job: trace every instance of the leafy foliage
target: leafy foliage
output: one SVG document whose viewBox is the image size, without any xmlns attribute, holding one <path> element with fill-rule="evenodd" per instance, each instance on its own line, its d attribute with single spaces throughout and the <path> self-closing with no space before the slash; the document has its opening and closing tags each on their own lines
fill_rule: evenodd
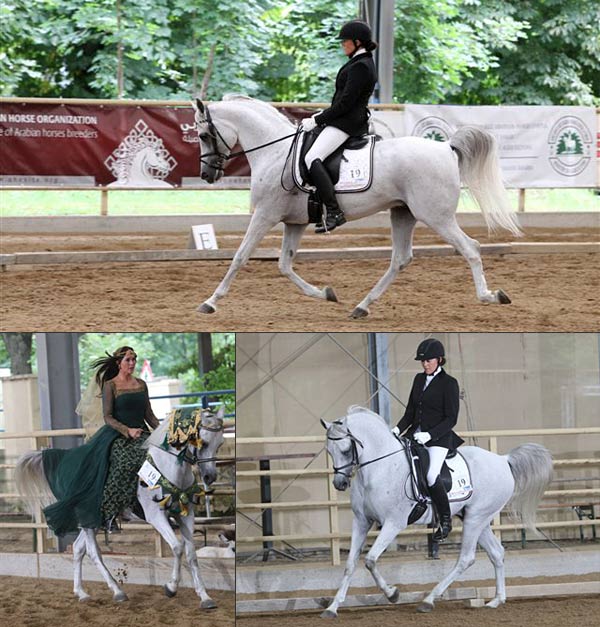
<svg viewBox="0 0 600 627">
<path fill-rule="evenodd" d="M 150 5 L 143 0 L 96 0 L 82 3 L 74 0 L 5 0 L 0 6 L 0 89 L 3 95 L 113 98 L 119 96 L 118 67 L 122 67 L 124 98 L 186 98 L 199 90 L 210 64 L 211 50 L 215 53 L 206 98 L 218 99 L 226 92 L 241 92 L 264 99 L 294 101 L 327 101 L 332 97 L 334 78 L 344 59 L 335 35 L 343 22 L 356 16 L 358 3 L 354 0 L 243 0 L 156 0 Z M 395 72 L 394 98 L 399 102 L 478 104 L 600 104 L 600 4 L 595 0 L 435 0 L 395 0 Z"/>
</svg>

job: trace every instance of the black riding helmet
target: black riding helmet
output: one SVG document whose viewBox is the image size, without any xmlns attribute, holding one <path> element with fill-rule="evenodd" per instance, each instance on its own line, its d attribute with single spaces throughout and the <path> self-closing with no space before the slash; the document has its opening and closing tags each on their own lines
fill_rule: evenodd
<svg viewBox="0 0 600 627">
<path fill-rule="evenodd" d="M 343 25 L 338 36 L 338 39 L 345 40 L 353 40 L 351 41 L 359 40 L 364 43 L 372 40 L 372 34 L 371 29 L 368 24 L 360 20 L 352 20 Z"/>
<path fill-rule="evenodd" d="M 429 338 L 420 343 L 417 349 L 415 360 L 422 361 L 437 358 L 445 358 L 445 352 L 444 347 L 440 341 L 434 338 Z"/>
</svg>

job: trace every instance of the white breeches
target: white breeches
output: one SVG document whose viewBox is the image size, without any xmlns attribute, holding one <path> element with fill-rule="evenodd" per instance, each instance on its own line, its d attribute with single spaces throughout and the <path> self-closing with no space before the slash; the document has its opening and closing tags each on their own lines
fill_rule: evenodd
<svg viewBox="0 0 600 627">
<path fill-rule="evenodd" d="M 448 453 L 448 449 L 436 446 L 427 447 L 430 459 L 430 464 L 427 476 L 427 482 L 429 486 L 433 485 L 437 479 L 438 475 L 439 475 L 444 461 Z"/>
<path fill-rule="evenodd" d="M 343 131 L 333 126 L 326 126 L 319 135 L 305 156 L 305 161 L 306 165 L 309 170 L 314 160 L 319 159 L 323 161 L 348 139 L 349 135 Z"/>
</svg>

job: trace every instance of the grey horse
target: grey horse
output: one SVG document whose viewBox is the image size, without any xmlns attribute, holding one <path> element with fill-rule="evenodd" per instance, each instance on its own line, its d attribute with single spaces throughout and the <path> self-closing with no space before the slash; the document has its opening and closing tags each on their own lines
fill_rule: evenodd
<svg viewBox="0 0 600 627">
<path fill-rule="evenodd" d="M 190 444 L 186 445 L 186 462 L 180 458 L 181 451 L 170 446 L 165 450 L 162 445 L 169 427 L 169 421 L 165 420 L 151 435 L 144 444 L 150 451 L 156 469 L 176 488 L 185 489 L 193 485 L 195 481 L 190 460 L 195 460 L 205 487 L 211 484 L 216 480 L 216 454 L 224 439 L 223 430 L 223 406 L 216 415 L 204 412 L 197 432 L 201 447 L 197 448 Z M 196 593 L 200 598 L 202 609 L 216 608 L 216 604 L 210 597 L 200 576 L 193 538 L 194 516 L 193 505 L 189 507 L 187 514 L 174 514 L 183 538 L 183 542 L 178 539 L 169 521 L 169 514 L 154 498 L 157 493 L 147 485 L 138 482 L 137 497 L 144 511 L 145 518 L 161 535 L 169 545 L 174 555 L 174 563 L 171 580 L 163 587 L 168 598 L 176 595 L 180 579 L 181 563 L 184 550 L 189 564 Z M 73 545 L 74 573 L 74 593 L 81 602 L 91 599 L 82 586 L 82 562 L 86 553 L 95 564 L 112 593 L 114 601 L 120 602 L 129 599 L 104 564 L 96 538 L 96 529 L 82 528 Z M 47 505 L 55 501 L 44 472 L 41 451 L 30 451 L 21 456 L 16 466 L 15 477 L 18 492 L 23 496 L 30 511 L 38 504 Z"/>
<path fill-rule="evenodd" d="M 351 545 L 342 582 L 334 599 L 321 616 L 328 618 L 335 617 L 346 596 L 350 581 L 368 532 L 376 521 L 383 526 L 366 556 L 366 565 L 381 590 L 392 604 L 400 597 L 398 589 L 387 584 L 377 567 L 377 560 L 399 532 L 406 528 L 409 515 L 415 503 L 407 494 L 406 487 L 409 474 L 409 465 L 401 444 L 381 417 L 368 409 L 352 405 L 345 417 L 332 423 L 321 421 L 327 432 L 327 451 L 331 455 L 335 472 L 333 482 L 337 490 L 346 490 L 351 484 L 351 504 L 353 515 Z M 496 594 L 486 607 L 496 608 L 505 602 L 504 549 L 490 528 L 490 522 L 508 503 L 512 512 L 520 515 L 525 526 L 533 529 L 537 506 L 552 475 L 553 464 L 549 451 L 540 445 L 530 443 L 518 446 L 505 455 L 498 455 L 472 445 L 459 448 L 471 471 L 473 494 L 465 501 L 451 503 L 451 513 L 463 516 L 462 540 L 459 557 L 453 569 L 424 599 L 418 609 L 422 612 L 432 611 L 435 601 L 475 560 L 476 544 L 481 545 L 495 568 Z M 429 508 L 415 524 L 427 524 L 432 520 Z M 351 470 L 357 471 L 351 481 Z"/>
<path fill-rule="evenodd" d="M 377 142 L 374 151 L 374 172 L 372 186 L 366 192 L 338 195 L 338 201 L 348 220 L 354 220 L 386 210 L 390 211 L 393 247 L 389 268 L 351 314 L 355 319 L 368 316 L 369 306 L 385 292 L 399 272 L 412 261 L 413 230 L 418 220 L 430 227 L 457 250 L 467 261 L 471 269 L 478 299 L 485 303 L 510 303 L 510 298 L 501 290 L 489 291 L 483 271 L 479 243 L 467 235 L 458 225 L 455 214 L 459 200 L 461 181 L 468 186 L 479 206 L 490 229 L 504 228 L 518 237 L 521 233 L 514 212 L 509 205 L 501 179 L 494 136 L 482 129 L 465 125 L 445 143 L 414 137 L 393 138 Z M 199 307 L 200 313 L 215 313 L 218 299 L 225 296 L 234 277 L 267 233 L 280 222 L 284 222 L 284 234 L 279 264 L 279 270 L 307 295 L 331 301 L 338 301 L 332 287 L 319 288 L 305 281 L 293 269 L 292 265 L 308 221 L 305 194 L 293 188 L 290 171 L 283 171 L 292 140 L 288 139 L 247 154 L 251 169 L 251 203 L 254 210 L 248 229 L 225 276 L 210 298 Z M 197 100 L 195 118 L 200 141 L 202 178 L 212 184 L 222 177 L 224 164 L 236 142 L 246 151 L 294 133 L 296 127 L 270 104 L 234 94 L 208 106 Z"/>
</svg>

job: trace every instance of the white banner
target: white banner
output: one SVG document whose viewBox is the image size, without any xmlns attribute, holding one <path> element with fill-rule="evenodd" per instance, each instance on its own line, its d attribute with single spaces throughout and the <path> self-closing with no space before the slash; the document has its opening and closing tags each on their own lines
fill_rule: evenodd
<svg viewBox="0 0 600 627">
<path fill-rule="evenodd" d="M 445 141 L 460 127 L 466 125 L 475 125 L 483 127 L 494 135 L 498 142 L 500 162 L 505 183 L 509 187 L 523 188 L 546 187 L 597 187 L 596 148 L 596 110 L 591 107 L 549 106 L 457 106 L 435 105 L 405 105 L 405 134 Z"/>
</svg>

